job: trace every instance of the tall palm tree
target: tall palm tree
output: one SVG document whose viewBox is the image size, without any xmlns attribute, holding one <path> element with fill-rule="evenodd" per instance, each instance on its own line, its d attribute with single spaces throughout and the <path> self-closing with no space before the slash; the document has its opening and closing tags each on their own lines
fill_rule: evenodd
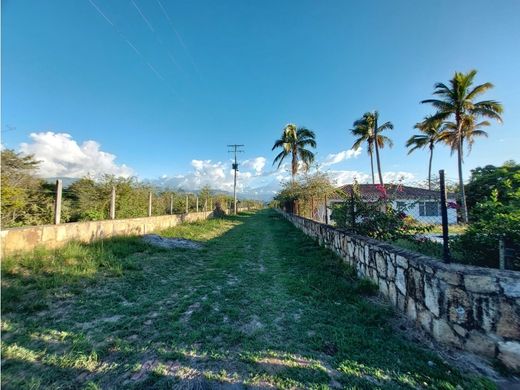
<svg viewBox="0 0 520 390">
<path fill-rule="evenodd" d="M 450 146 L 452 154 L 458 150 L 460 144 L 462 163 L 464 160 L 463 156 L 464 154 L 464 142 L 466 142 L 468 149 L 467 153 L 469 154 L 475 141 L 475 137 L 488 137 L 488 133 L 480 128 L 491 125 L 489 121 L 482 121 L 477 123 L 474 116 L 469 115 L 462 118 L 462 131 L 459 136 L 455 123 L 450 122 L 446 123 L 443 130 L 440 134 L 439 140 L 444 142 Z M 458 141 L 460 136 L 460 142 Z"/>
<path fill-rule="evenodd" d="M 286 157 L 291 155 L 292 159 L 291 164 L 291 171 L 293 182 L 298 170 L 298 164 L 300 160 L 303 164 L 305 170 L 307 170 L 314 161 L 315 157 L 314 153 L 307 149 L 306 147 L 316 148 L 315 133 L 311 130 L 304 127 L 298 127 L 294 124 L 287 124 L 284 128 L 280 139 L 276 140 L 271 150 L 282 148 L 282 151 L 274 158 L 273 165 L 278 162 L 277 168 L 279 168 Z"/>
<path fill-rule="evenodd" d="M 499 122 L 503 121 L 500 115 L 504 110 L 501 104 L 493 100 L 474 101 L 478 96 L 493 88 L 493 84 L 489 82 L 472 87 L 477 71 L 472 69 L 469 73 L 456 72 L 448 85 L 441 83 L 435 83 L 433 94 L 438 96 L 438 99 L 426 99 L 420 103 L 428 103 L 438 110 L 434 117 L 446 121 L 451 120 L 452 126 L 456 135 L 454 141 L 457 152 L 460 195 L 462 206 L 462 219 L 465 224 L 468 220 L 468 214 L 464 186 L 462 170 L 463 156 L 462 150 L 464 137 L 464 122 L 469 120 L 468 117 L 473 117 L 472 121 L 475 123 L 479 117 L 494 119 Z"/>
<path fill-rule="evenodd" d="M 381 135 L 384 130 L 393 130 L 393 124 L 388 121 L 384 123 L 380 126 L 378 126 L 379 115 L 378 111 L 374 111 L 365 113 L 362 118 L 355 121 L 353 125 L 355 129 L 358 126 L 366 126 L 369 128 L 373 138 L 373 143 L 375 151 L 379 180 L 381 185 L 384 185 L 383 180 L 382 173 L 379 150 L 380 148 L 384 148 L 386 144 L 390 147 L 394 146 L 392 140 L 388 137 Z"/>
<path fill-rule="evenodd" d="M 435 144 L 440 141 L 440 138 L 443 127 L 442 120 L 430 116 L 426 116 L 422 122 L 416 124 L 414 127 L 420 131 L 420 134 L 416 134 L 412 136 L 407 140 L 406 145 L 409 149 L 408 154 L 410 154 L 416 150 L 428 147 L 430 156 L 429 158 L 428 179 L 428 189 L 431 190 L 431 176 L 433 152 Z"/>
<path fill-rule="evenodd" d="M 375 184 L 374 165 L 373 160 L 374 142 L 374 138 L 372 128 L 365 122 L 359 121 L 354 122 L 354 128 L 349 131 L 356 137 L 357 137 L 352 147 L 355 150 L 361 147 L 362 144 L 366 142 L 367 144 L 367 150 L 370 157 L 371 169 L 372 184 Z"/>
</svg>

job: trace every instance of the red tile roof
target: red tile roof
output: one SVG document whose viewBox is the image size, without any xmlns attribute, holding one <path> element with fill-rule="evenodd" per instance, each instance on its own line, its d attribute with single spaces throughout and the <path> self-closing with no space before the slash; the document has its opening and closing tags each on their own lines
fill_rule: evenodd
<svg viewBox="0 0 520 390">
<path fill-rule="evenodd" d="M 440 194 L 439 190 L 430 190 L 422 188 L 402 185 L 390 184 L 384 185 L 388 198 L 393 199 L 440 199 Z M 367 184 L 359 184 L 358 186 L 362 198 L 367 199 L 376 199 L 380 198 L 382 194 L 379 188 L 379 185 Z M 349 184 L 338 188 L 348 195 L 351 193 L 353 185 Z M 455 198 L 454 194 L 448 194 L 448 199 L 453 199 Z"/>
</svg>

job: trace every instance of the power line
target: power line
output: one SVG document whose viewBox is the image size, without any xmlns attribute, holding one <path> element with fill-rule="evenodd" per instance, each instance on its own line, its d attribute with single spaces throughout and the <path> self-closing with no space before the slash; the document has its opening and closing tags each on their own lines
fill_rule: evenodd
<svg viewBox="0 0 520 390">
<path fill-rule="evenodd" d="M 232 168 L 234 171 L 234 185 L 233 189 L 234 205 L 234 213 L 236 216 L 237 212 L 237 199 L 236 192 L 237 174 L 238 170 L 237 153 L 242 153 L 245 151 L 243 150 L 238 149 L 245 146 L 246 145 L 240 144 L 231 144 L 226 146 L 233 149 L 232 150 L 228 150 L 228 153 L 234 153 L 234 163 L 232 164 Z"/>
</svg>

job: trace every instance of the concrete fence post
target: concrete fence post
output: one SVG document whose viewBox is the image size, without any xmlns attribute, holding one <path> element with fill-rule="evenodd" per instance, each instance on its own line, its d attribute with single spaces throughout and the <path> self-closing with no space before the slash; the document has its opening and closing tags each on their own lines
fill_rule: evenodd
<svg viewBox="0 0 520 390">
<path fill-rule="evenodd" d="M 503 270 L 506 268 L 505 259 L 505 242 L 503 237 L 499 239 L 499 269 Z"/>
<path fill-rule="evenodd" d="M 150 190 L 149 194 L 148 203 L 148 217 L 151 217 L 152 215 L 152 193 Z"/>
<path fill-rule="evenodd" d="M 115 211 L 116 193 L 116 189 L 114 185 L 112 188 L 111 194 L 110 207 L 110 219 L 114 220 L 115 218 Z"/>
<path fill-rule="evenodd" d="M 60 224 L 61 217 L 62 195 L 63 184 L 61 179 L 57 179 L 59 180 L 56 180 L 56 192 L 55 196 L 54 213 L 54 224 Z"/>
<path fill-rule="evenodd" d="M 199 210 L 199 199 L 197 195 L 196 196 L 196 211 L 198 214 Z"/>
<path fill-rule="evenodd" d="M 189 212 L 189 195 L 186 195 L 186 200 L 185 211 L 187 215 Z"/>
<path fill-rule="evenodd" d="M 173 206 L 174 196 L 172 193 L 170 196 L 170 215 L 173 215 Z"/>
<path fill-rule="evenodd" d="M 329 218 L 327 204 L 327 198 L 326 194 L 324 198 L 325 214 L 325 224 L 329 225 Z"/>
</svg>

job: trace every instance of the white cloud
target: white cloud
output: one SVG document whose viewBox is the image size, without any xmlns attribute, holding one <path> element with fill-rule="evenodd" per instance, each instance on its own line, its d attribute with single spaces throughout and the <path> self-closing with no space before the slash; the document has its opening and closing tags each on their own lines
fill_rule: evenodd
<svg viewBox="0 0 520 390">
<path fill-rule="evenodd" d="M 371 176 L 363 172 L 355 171 L 346 171 L 329 171 L 328 174 L 331 179 L 335 182 L 337 186 L 342 186 L 346 184 L 352 184 L 355 180 L 359 183 L 368 183 Z"/>
<path fill-rule="evenodd" d="M 332 153 L 327 155 L 327 156 L 322 164 L 324 166 L 328 166 L 340 163 L 341 162 L 352 158 L 356 158 L 361 154 L 362 150 L 361 146 L 360 148 L 341 151 L 337 153 Z"/>
<path fill-rule="evenodd" d="M 328 171 L 330 178 L 334 180 L 339 187 L 346 184 L 352 184 L 355 180 L 359 183 L 364 184 L 364 183 L 371 184 L 371 175 L 363 172 L 357 171 L 348 171 L 343 170 L 339 171 Z M 383 172 L 383 181 L 385 184 L 394 183 L 398 183 L 398 182 L 410 184 L 414 181 L 415 177 L 412 173 L 408 172 L 401 171 L 397 172 L 390 171 L 386 172 Z M 376 185 L 379 181 L 378 180 L 377 172 L 375 173 Z"/>
<path fill-rule="evenodd" d="M 120 165 L 115 163 L 116 156 L 112 154 L 100 150 L 100 144 L 92 140 L 87 140 L 80 145 L 68 133 L 56 133 L 50 132 L 30 133 L 31 143 L 20 143 L 20 151 L 25 154 L 33 154 L 37 160 L 41 161 L 39 172 L 40 176 L 45 177 L 68 177 L 77 178 L 89 175 L 96 177 L 105 174 L 112 174 L 118 176 L 127 177 L 132 176 L 133 170 L 124 164 Z"/>
<path fill-rule="evenodd" d="M 248 168 L 249 168 L 255 171 L 256 175 L 261 175 L 266 164 L 266 158 L 264 157 L 258 157 L 249 160 L 245 160 L 242 164 L 243 167 Z"/>
</svg>

